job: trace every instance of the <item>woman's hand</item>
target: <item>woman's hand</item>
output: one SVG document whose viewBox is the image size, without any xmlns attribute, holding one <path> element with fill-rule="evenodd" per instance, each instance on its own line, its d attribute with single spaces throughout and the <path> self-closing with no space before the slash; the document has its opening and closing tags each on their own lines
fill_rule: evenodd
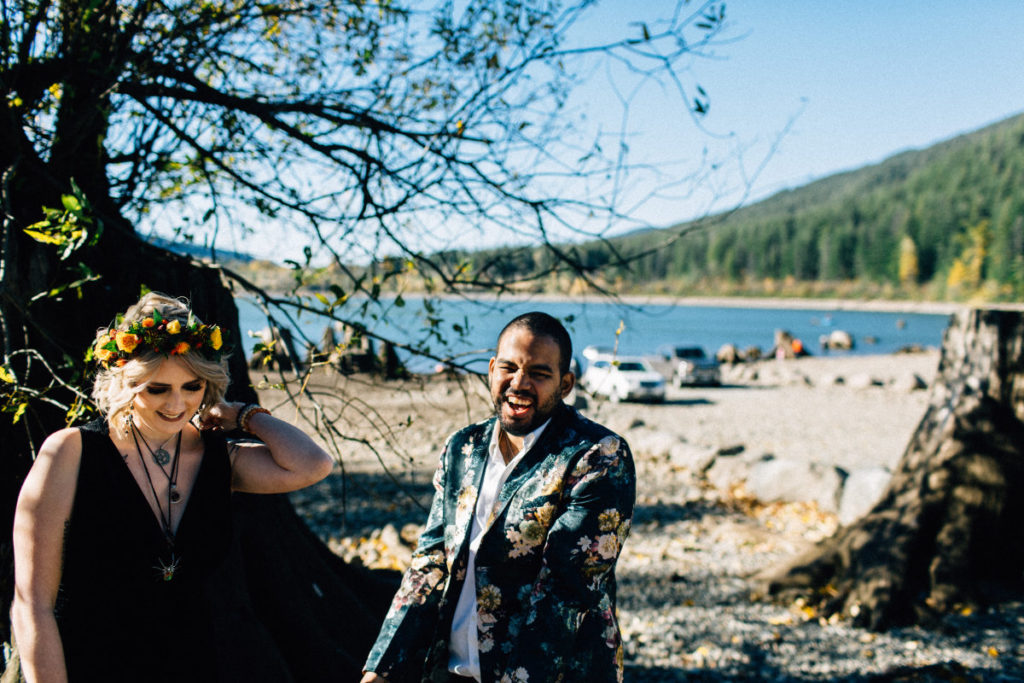
<svg viewBox="0 0 1024 683">
<path fill-rule="evenodd" d="M 240 412 L 245 406 L 245 404 L 238 402 L 227 403 L 222 401 L 213 406 L 199 422 L 198 427 L 203 430 L 231 431 L 239 427 L 238 420 Z"/>
</svg>

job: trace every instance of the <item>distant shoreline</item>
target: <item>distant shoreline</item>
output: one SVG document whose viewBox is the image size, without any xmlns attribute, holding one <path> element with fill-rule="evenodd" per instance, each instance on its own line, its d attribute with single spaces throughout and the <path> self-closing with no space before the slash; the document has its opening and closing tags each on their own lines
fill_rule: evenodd
<svg viewBox="0 0 1024 683">
<path fill-rule="evenodd" d="M 948 315 L 973 307 L 969 304 L 950 302 L 887 300 L 826 299 L 778 297 L 682 296 L 658 295 L 623 295 L 612 298 L 594 294 L 576 295 L 541 293 L 520 294 L 506 293 L 500 295 L 500 299 L 511 302 L 533 301 L 556 303 L 613 303 L 617 301 L 627 305 L 657 305 L 689 307 L 747 308 L 836 311 L 852 311 Z M 440 299 L 496 299 L 495 295 L 489 293 L 441 294 Z M 1024 310 L 1024 304 L 1020 303 L 984 304 L 980 307 L 1000 309 Z M 420 293 L 403 294 L 404 299 L 425 298 Z"/>
<path fill-rule="evenodd" d="M 547 293 L 513 293 L 471 292 L 428 295 L 422 292 L 384 292 L 379 298 L 386 300 L 401 296 L 406 300 L 431 298 L 443 300 L 470 299 L 468 300 L 516 302 L 532 301 L 554 303 L 618 303 L 631 306 L 654 305 L 666 306 L 838 311 L 851 311 L 947 315 L 974 308 L 1024 311 L 1024 302 L 989 302 L 971 303 L 940 301 L 915 301 L 905 300 L 778 297 L 736 296 L 716 296 L 710 295 L 690 296 L 627 294 L 609 297 L 594 293 L 578 295 Z M 364 299 L 366 295 L 354 295 L 353 299 Z M 284 296 L 273 292 L 271 296 Z"/>
</svg>

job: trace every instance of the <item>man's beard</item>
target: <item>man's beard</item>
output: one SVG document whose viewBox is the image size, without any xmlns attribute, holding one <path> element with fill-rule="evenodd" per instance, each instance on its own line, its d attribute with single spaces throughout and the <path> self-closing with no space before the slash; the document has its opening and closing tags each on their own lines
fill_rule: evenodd
<svg viewBox="0 0 1024 683">
<path fill-rule="evenodd" d="M 504 394 L 498 399 L 494 401 L 495 412 L 501 424 L 502 430 L 511 435 L 519 437 L 525 436 L 533 431 L 550 418 L 561 402 L 561 397 L 556 393 L 544 404 L 538 404 L 534 395 L 529 396 L 534 400 L 533 417 L 527 422 L 505 420 L 501 410 L 502 404 L 506 402 L 506 395 Z"/>
</svg>

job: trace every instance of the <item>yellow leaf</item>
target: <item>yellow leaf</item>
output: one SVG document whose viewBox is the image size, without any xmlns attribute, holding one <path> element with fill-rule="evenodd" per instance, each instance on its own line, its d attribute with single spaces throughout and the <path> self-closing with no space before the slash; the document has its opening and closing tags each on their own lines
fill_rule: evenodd
<svg viewBox="0 0 1024 683">
<path fill-rule="evenodd" d="M 986 651 L 989 656 L 994 657 L 998 657 L 1000 653 L 999 652 L 997 648 L 991 646 L 989 647 L 988 647 Z"/>
<path fill-rule="evenodd" d="M 16 379 L 12 372 L 5 366 L 0 366 L 0 380 L 9 383 L 15 383 Z"/>
<path fill-rule="evenodd" d="M 47 222 L 40 222 L 32 225 L 24 229 L 25 233 L 34 239 L 39 242 L 50 244 L 61 244 L 66 240 L 62 236 L 58 236 L 34 229 L 39 226 L 48 226 Z"/>
</svg>

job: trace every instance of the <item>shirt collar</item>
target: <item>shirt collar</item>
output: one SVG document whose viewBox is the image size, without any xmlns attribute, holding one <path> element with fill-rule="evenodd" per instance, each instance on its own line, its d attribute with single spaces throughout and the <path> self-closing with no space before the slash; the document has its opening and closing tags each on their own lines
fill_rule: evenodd
<svg viewBox="0 0 1024 683">
<path fill-rule="evenodd" d="M 518 457 L 527 453 L 535 444 L 545 429 L 551 421 L 550 416 L 546 421 L 525 436 L 523 440 L 523 445 L 519 452 L 513 457 Z M 501 431 L 501 424 L 499 419 L 496 419 L 489 446 L 489 454 L 491 457 L 500 456 L 499 439 Z"/>
</svg>

